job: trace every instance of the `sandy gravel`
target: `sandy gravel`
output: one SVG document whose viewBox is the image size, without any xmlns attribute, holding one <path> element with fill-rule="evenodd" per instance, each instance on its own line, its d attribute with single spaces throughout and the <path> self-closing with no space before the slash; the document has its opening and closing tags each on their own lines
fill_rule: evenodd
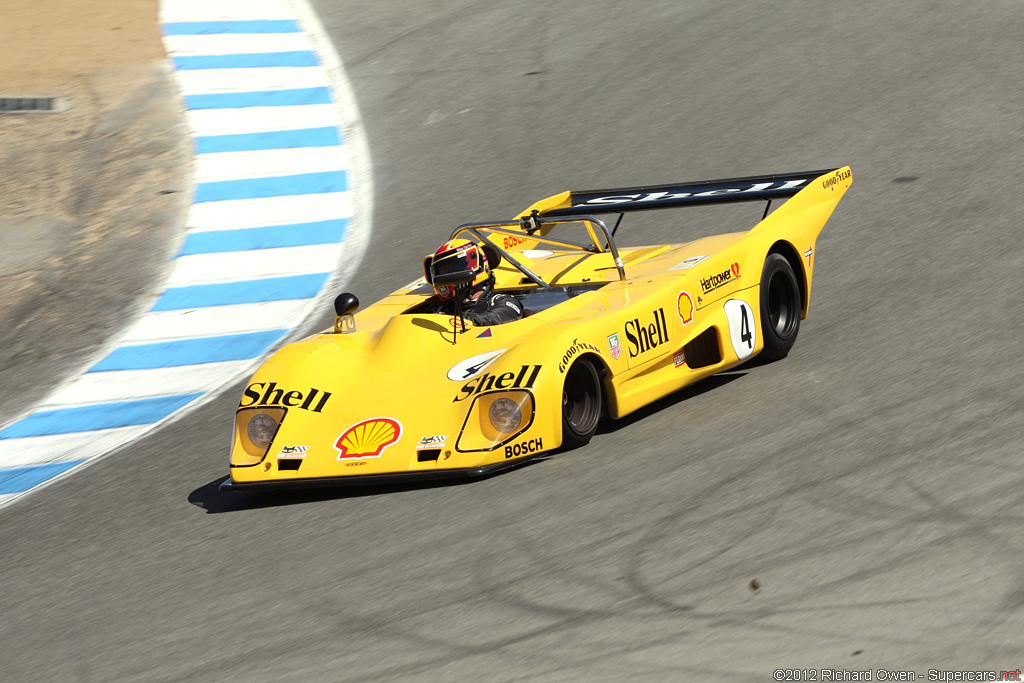
<svg viewBox="0 0 1024 683">
<path fill-rule="evenodd" d="M 30 3 L 4 2 L 0 24 L 0 97 L 51 96 L 70 98 L 70 110 L 60 114 L 0 115 L 0 383 L 6 388 L 0 397 L 0 426 L 14 419 L 51 391 L 57 382 L 90 364 L 135 314 L 145 309 L 153 298 L 180 239 L 189 192 L 190 152 L 179 103 L 161 45 L 155 0 L 87 2 L 80 0 L 46 0 Z"/>
</svg>

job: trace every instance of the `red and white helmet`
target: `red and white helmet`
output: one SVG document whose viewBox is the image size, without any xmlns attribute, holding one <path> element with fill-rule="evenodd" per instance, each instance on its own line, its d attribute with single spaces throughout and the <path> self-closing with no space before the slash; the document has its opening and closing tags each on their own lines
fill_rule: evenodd
<svg viewBox="0 0 1024 683">
<path fill-rule="evenodd" d="M 446 302 L 457 293 L 461 295 L 479 284 L 487 281 L 492 275 L 484 252 L 472 241 L 460 238 L 449 241 L 439 247 L 431 258 L 429 269 L 430 279 L 439 297 Z M 463 272 L 473 274 L 472 280 L 455 286 L 433 284 L 434 276 Z"/>
</svg>

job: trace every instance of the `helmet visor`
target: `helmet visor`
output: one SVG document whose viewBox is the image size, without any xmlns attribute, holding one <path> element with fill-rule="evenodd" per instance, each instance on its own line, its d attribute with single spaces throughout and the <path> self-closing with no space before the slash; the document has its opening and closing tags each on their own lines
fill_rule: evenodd
<svg viewBox="0 0 1024 683">
<path fill-rule="evenodd" d="M 461 248 L 434 258 L 431 264 L 431 272 L 432 276 L 466 272 L 475 274 L 479 269 L 479 255 L 474 245 L 467 248 Z"/>
</svg>

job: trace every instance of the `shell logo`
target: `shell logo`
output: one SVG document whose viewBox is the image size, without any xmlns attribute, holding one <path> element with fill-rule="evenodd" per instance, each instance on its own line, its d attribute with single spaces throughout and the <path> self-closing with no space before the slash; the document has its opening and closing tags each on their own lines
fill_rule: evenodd
<svg viewBox="0 0 1024 683">
<path fill-rule="evenodd" d="M 402 424 L 393 418 L 379 417 L 361 421 L 351 426 L 340 435 L 334 445 L 339 453 L 338 460 L 373 458 L 380 457 L 384 449 L 398 441 L 402 433 Z"/>
<path fill-rule="evenodd" d="M 694 308 L 692 299 L 688 293 L 684 291 L 681 291 L 678 297 L 677 306 L 679 316 L 684 326 L 693 321 L 693 312 Z"/>
</svg>

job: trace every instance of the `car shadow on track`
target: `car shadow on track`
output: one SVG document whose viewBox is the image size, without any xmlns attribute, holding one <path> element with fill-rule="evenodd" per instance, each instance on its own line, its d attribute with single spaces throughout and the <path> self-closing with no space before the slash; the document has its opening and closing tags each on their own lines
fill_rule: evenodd
<svg viewBox="0 0 1024 683">
<path fill-rule="evenodd" d="M 187 498 L 190 503 L 212 514 L 277 507 L 333 500 L 393 494 L 402 492 L 462 486 L 483 481 L 509 472 L 513 469 L 520 469 L 531 466 L 548 458 L 550 454 L 544 454 L 512 468 L 495 473 L 472 478 L 353 486 L 344 487 L 327 485 L 321 488 L 309 488 L 275 491 L 247 491 L 223 492 L 218 489 L 225 478 L 218 478 L 192 491 Z"/>
<path fill-rule="evenodd" d="M 603 420 L 598 427 L 596 435 L 613 433 L 630 426 L 652 415 L 686 400 L 694 398 L 745 376 L 746 372 L 734 370 L 710 376 L 643 407 L 621 419 L 615 420 Z M 744 369 L 749 366 L 743 365 Z"/>
</svg>

